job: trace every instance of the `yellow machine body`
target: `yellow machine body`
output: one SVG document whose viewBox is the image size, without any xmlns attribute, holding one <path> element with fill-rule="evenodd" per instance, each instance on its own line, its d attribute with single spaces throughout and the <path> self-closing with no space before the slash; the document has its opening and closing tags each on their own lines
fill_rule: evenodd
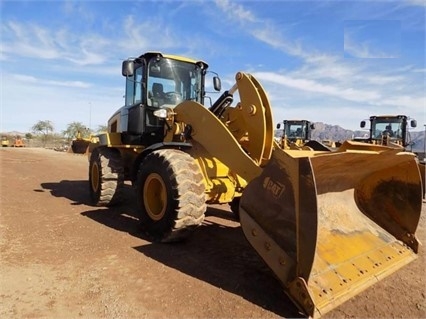
<svg viewBox="0 0 426 319">
<path fill-rule="evenodd" d="M 309 149 L 306 147 L 305 149 L 305 142 L 304 140 L 299 138 L 294 140 L 295 141 L 291 141 L 286 138 L 282 137 L 280 142 L 281 142 L 280 146 L 284 149 L 289 150 L 296 150 Z"/>
<path fill-rule="evenodd" d="M 244 188 L 248 183 L 239 176 L 234 173 L 217 158 L 212 155 L 201 145 L 194 142 L 192 148 L 187 151 L 196 161 L 204 178 L 203 180 L 205 189 L 206 199 L 206 203 L 211 204 L 221 204 L 230 203 L 234 197 L 240 197 Z M 102 134 L 100 143 L 109 147 L 114 148 L 120 151 L 122 157 L 126 162 L 126 166 L 130 167 L 145 148 L 138 145 L 125 145 L 121 144 L 120 133 L 105 133 Z M 89 153 L 97 146 L 99 142 L 90 144 Z"/>
<path fill-rule="evenodd" d="M 418 248 L 415 232 L 420 217 L 421 205 L 421 185 L 414 155 L 383 147 L 347 142 L 336 152 L 292 151 L 274 150 L 271 159 L 258 177 L 251 179 L 260 173 L 260 168 L 244 153 L 240 152 L 238 144 L 230 133 L 222 137 L 227 146 L 226 153 L 221 156 L 224 162 L 249 181 L 241 199 L 240 214 L 241 225 L 247 238 L 275 273 L 294 302 L 308 315 L 318 317 L 415 259 Z M 199 142 L 202 138 L 195 127 L 193 138 Z M 213 154 L 215 146 L 209 145 Z M 216 117 L 210 117 L 212 122 L 216 121 Z"/>
<path fill-rule="evenodd" d="M 346 141 L 336 152 L 273 149 L 270 160 L 259 165 L 259 160 L 251 158 L 246 151 L 241 151 L 241 145 L 232 131 L 226 128 L 226 120 L 222 122 L 200 105 L 189 101 L 175 108 L 177 120 L 192 124 L 193 131 L 192 138 L 207 149 L 212 154 L 219 154 L 225 164 L 249 182 L 243 193 L 240 206 L 240 221 L 245 234 L 249 241 L 275 273 L 289 295 L 305 314 L 314 317 L 319 317 L 416 258 L 419 244 L 415 236 L 421 210 L 421 181 L 414 154 L 386 147 Z M 209 142 L 208 132 L 214 130 L 223 146 Z M 250 112 L 241 105 L 235 108 L 234 112 Z M 271 135 L 265 134 L 265 145 L 270 145 Z M 264 109 L 263 114 L 270 114 Z"/>
<path fill-rule="evenodd" d="M 301 151 L 288 152 L 274 151 L 271 161 L 259 177 L 249 183 L 241 199 L 240 216 L 244 231 L 248 239 L 282 282 L 291 298 L 308 316 L 317 317 L 332 309 L 416 258 L 419 243 L 414 236 L 421 210 L 421 187 L 414 157 L 411 153 L 400 153 L 390 150 L 356 150 L 357 144 L 344 144 L 341 150 L 331 153 L 317 153 Z"/>
<path fill-rule="evenodd" d="M 236 106 L 229 106 L 218 116 L 202 105 L 194 101 L 186 100 L 174 107 L 166 109 L 163 148 L 167 148 L 168 142 L 180 142 L 191 147 L 181 149 L 192 156 L 202 175 L 207 203 L 224 203 L 241 196 L 239 207 L 240 222 L 245 235 L 250 243 L 273 271 L 286 292 L 303 313 L 312 317 L 319 317 L 416 258 L 419 244 L 415 235 L 420 216 L 422 201 L 422 186 L 419 170 L 414 154 L 388 147 L 347 141 L 335 151 L 287 150 L 274 143 L 272 110 L 267 95 L 260 84 L 253 76 L 241 72 L 236 74 L 236 83 L 231 91 L 239 91 L 240 101 Z M 100 145 L 119 150 L 125 168 L 131 167 L 148 149 L 141 145 L 122 144 L 122 133 L 111 131 L 99 136 L 99 141 L 90 145 L 90 152 Z M 109 127 L 119 127 L 118 116 L 114 115 L 110 120 Z"/>
</svg>

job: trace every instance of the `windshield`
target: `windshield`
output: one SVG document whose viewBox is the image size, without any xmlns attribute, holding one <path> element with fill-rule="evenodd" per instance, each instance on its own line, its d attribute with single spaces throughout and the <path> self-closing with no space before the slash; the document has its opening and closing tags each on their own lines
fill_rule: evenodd
<svg viewBox="0 0 426 319">
<path fill-rule="evenodd" d="M 303 123 L 295 123 L 287 122 L 285 125 L 285 135 L 290 139 L 297 138 L 301 139 L 305 139 L 304 133 L 305 129 L 305 124 Z"/>
<path fill-rule="evenodd" d="M 185 100 L 193 100 L 199 102 L 202 100 L 201 91 L 202 69 L 198 66 L 192 63 L 174 60 L 166 58 L 163 58 L 159 60 L 150 60 L 148 67 L 148 79 L 147 83 L 148 87 L 148 105 L 155 107 L 173 107 Z"/>
<path fill-rule="evenodd" d="M 401 127 L 402 123 L 402 119 L 394 118 L 396 119 L 393 118 L 389 119 L 376 119 L 374 123 L 373 122 L 372 133 L 372 138 L 375 139 L 381 139 L 383 135 L 387 135 L 392 139 L 398 139 L 402 138 L 402 132 Z"/>
</svg>

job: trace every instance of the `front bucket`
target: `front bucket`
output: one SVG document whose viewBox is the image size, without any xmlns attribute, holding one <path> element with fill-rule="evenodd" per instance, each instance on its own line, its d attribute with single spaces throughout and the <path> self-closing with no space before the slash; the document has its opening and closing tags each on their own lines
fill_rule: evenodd
<svg viewBox="0 0 426 319">
<path fill-rule="evenodd" d="M 275 150 L 270 161 L 261 174 L 248 185 L 242 196 L 240 204 L 240 219 L 243 230 L 248 240 L 274 272 L 295 304 L 308 316 L 319 317 L 416 258 L 419 244 L 414 234 L 420 218 L 422 200 L 422 189 L 419 170 L 413 154 L 381 147 L 374 150 L 349 150 L 347 145 L 339 151 L 326 153 L 303 151 L 289 151 Z"/>
<path fill-rule="evenodd" d="M 78 140 L 74 140 L 71 142 L 71 146 L 69 150 L 71 150 L 70 153 L 80 154 L 84 154 L 87 152 L 89 144 L 90 144 L 90 140 L 80 139 L 76 139 Z"/>
<path fill-rule="evenodd" d="M 423 190 L 423 197 L 425 200 L 426 190 L 426 186 L 425 182 L 426 178 L 426 169 L 425 167 L 426 163 L 424 159 L 423 162 L 418 162 L 419 170 L 421 175 Z"/>
</svg>

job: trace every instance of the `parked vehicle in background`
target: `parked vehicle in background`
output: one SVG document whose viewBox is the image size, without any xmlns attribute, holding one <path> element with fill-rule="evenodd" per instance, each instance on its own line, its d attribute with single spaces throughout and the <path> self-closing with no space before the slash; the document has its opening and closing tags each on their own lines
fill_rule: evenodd
<svg viewBox="0 0 426 319">
<path fill-rule="evenodd" d="M 20 136 L 16 136 L 12 145 L 12 147 L 25 147 L 25 145 L 21 137 Z"/>
<path fill-rule="evenodd" d="M 1 143 L 3 148 L 4 147 L 8 147 L 10 143 L 7 137 L 6 136 L 2 136 Z"/>
<path fill-rule="evenodd" d="M 417 127 L 417 121 L 405 115 L 381 115 L 379 116 L 375 115 L 369 117 L 370 127 L 368 136 L 363 138 L 354 138 L 355 141 L 359 141 L 371 143 L 371 144 L 400 146 L 406 149 L 411 147 L 411 138 L 409 128 L 413 128 Z M 366 119 L 360 122 L 360 128 L 366 128 Z"/>
<path fill-rule="evenodd" d="M 283 126 L 283 132 L 280 138 L 277 138 L 277 142 L 282 149 L 289 150 L 305 150 L 326 151 L 330 151 L 337 148 L 341 143 L 330 140 L 324 140 L 321 142 L 311 139 L 311 133 L 315 128 L 315 124 L 307 120 L 285 120 L 282 122 Z M 281 129 L 281 123 L 278 123 L 276 127 L 277 129 Z"/>
<path fill-rule="evenodd" d="M 409 129 L 417 127 L 417 121 L 408 117 L 407 115 L 383 115 L 379 116 L 375 115 L 369 117 L 370 125 L 369 136 L 365 138 L 354 138 L 355 141 L 360 141 L 375 144 L 394 147 L 403 149 L 412 152 L 412 144 Z M 425 198 L 426 190 L 425 184 L 426 182 L 426 177 L 425 160 L 421 161 L 418 160 L 418 165 L 422 181 L 423 189 L 423 198 Z M 366 122 L 364 119 L 360 124 L 361 129 L 366 127 Z"/>
</svg>

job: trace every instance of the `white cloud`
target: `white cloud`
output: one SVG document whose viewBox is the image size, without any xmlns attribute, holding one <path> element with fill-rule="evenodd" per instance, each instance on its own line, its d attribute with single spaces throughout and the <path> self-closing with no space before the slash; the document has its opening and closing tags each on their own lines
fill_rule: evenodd
<svg viewBox="0 0 426 319">
<path fill-rule="evenodd" d="M 378 63 L 373 60 L 347 59 L 343 57 L 343 49 L 341 56 L 304 47 L 303 42 L 284 32 L 270 20 L 257 17 L 252 12 L 249 19 L 233 17 L 232 21 L 244 26 L 244 31 L 263 43 L 286 54 L 300 59 L 301 65 L 293 69 L 273 70 L 269 72 L 252 72 L 263 84 L 274 107 L 274 112 L 284 118 L 284 113 L 288 115 L 299 112 L 303 112 L 313 121 L 312 114 L 319 118 L 327 118 L 322 111 L 329 108 L 333 110 L 328 116 L 332 114 L 334 119 L 340 117 L 340 124 L 354 129 L 358 122 L 353 119 L 362 119 L 373 114 L 390 113 L 394 112 L 417 116 L 421 114 L 421 106 L 425 111 L 424 80 L 410 77 L 410 74 L 425 72 L 423 68 L 415 68 L 411 65 L 402 67 L 397 65 L 390 68 L 384 63 Z M 380 51 L 378 46 L 373 47 L 366 41 L 355 42 L 352 33 L 342 31 L 346 52 L 358 57 L 392 58 L 396 56 L 397 46 L 389 47 L 390 51 Z M 363 31 L 361 26 L 349 31 L 358 32 Z M 230 7 L 218 6 L 225 11 Z M 341 105 L 346 105 L 344 112 Z M 356 114 L 356 118 L 349 115 Z"/>
<path fill-rule="evenodd" d="M 145 19 L 144 22 L 136 21 L 134 16 L 130 15 L 125 18 L 123 24 L 123 35 L 126 36 L 115 43 L 120 47 L 120 49 L 127 52 L 144 52 L 152 49 L 155 43 L 155 48 L 166 49 L 183 47 L 185 45 L 192 47 L 194 43 L 182 43 L 182 37 L 178 35 L 176 31 L 172 28 L 160 18 Z"/>
<path fill-rule="evenodd" d="M 256 57 L 262 53 L 256 44 L 262 43 L 262 49 L 269 46 L 272 50 L 265 49 L 265 54 L 282 55 L 284 61 L 290 61 L 291 67 L 276 59 L 273 65 L 265 63 L 259 68 L 259 60 L 254 61 L 250 69 L 262 82 L 274 107 L 274 112 L 282 116 L 299 113 L 308 116 L 310 120 L 325 119 L 332 114 L 334 123 L 349 126 L 347 122 L 358 126 L 358 120 L 382 112 L 412 112 L 412 117 L 424 114 L 424 65 L 398 60 L 379 62 L 367 59 L 345 59 L 343 55 L 345 47 L 331 53 L 317 48 L 315 42 L 305 42 L 281 25 L 277 25 L 270 16 L 262 17 L 257 11 L 248 9 L 262 4 L 258 2 L 238 2 L 227 0 L 215 0 L 216 7 L 201 1 L 183 2 L 172 6 L 167 2 L 160 2 L 153 16 L 130 15 L 112 18 L 100 17 L 84 3 L 66 2 L 63 7 L 69 18 L 85 12 L 81 21 L 89 26 L 95 22 L 100 29 L 90 28 L 88 32 L 74 32 L 72 24 L 64 23 L 60 29 L 51 29 L 43 24 L 33 22 L 1 21 L 2 45 L 0 49 L 0 61 L 18 62 L 20 57 L 34 59 L 35 63 L 47 60 L 43 75 L 30 76 L 31 71 L 14 70 L 15 76 L 8 75 L 16 85 L 15 89 L 20 93 L 26 85 L 32 92 L 26 91 L 31 98 L 23 101 L 19 94 L 12 96 L 4 87 L 7 96 L 1 99 L 12 103 L 15 98 L 24 103 L 30 103 L 39 99 L 48 100 L 50 108 L 65 96 L 78 97 L 72 104 L 67 101 L 66 108 L 79 103 L 86 106 L 89 101 L 110 104 L 101 92 L 107 92 L 115 102 L 102 114 L 106 118 L 119 107 L 124 88 L 124 82 L 120 75 L 120 60 L 127 58 L 129 53 L 137 55 L 148 50 L 170 51 L 187 56 L 200 56 L 204 59 L 212 58 L 211 65 L 219 59 L 227 67 L 234 63 L 248 65 L 244 58 L 250 55 L 232 46 L 232 41 L 241 46 L 248 43 L 247 36 L 252 38 L 250 50 L 256 50 Z M 202 14 L 220 16 L 221 21 L 210 18 L 214 23 L 206 26 L 212 33 L 204 33 L 196 28 L 190 32 L 184 29 L 184 24 L 176 23 L 177 19 L 186 12 L 183 8 Z M 349 37 L 347 44 L 352 52 L 363 56 L 381 55 L 363 42 L 351 43 Z M 218 37 L 218 24 L 227 31 L 224 38 Z M 229 76 L 225 73 L 223 82 L 225 88 Z M 141 10 L 142 4 L 135 3 L 136 9 Z M 68 114 L 69 120 L 75 120 L 74 114 Z M 294 21 L 287 24 L 291 28 L 295 27 Z M 47 94 L 45 99 L 36 89 Z M 169 7 L 166 15 L 161 11 Z M 14 67 L 12 62 L 3 65 Z M 97 87 L 97 83 L 105 87 Z"/>
<path fill-rule="evenodd" d="M 396 58 L 400 55 L 384 51 L 381 51 L 373 47 L 372 43 L 368 41 L 360 42 L 355 41 L 349 34 L 345 34 L 344 39 L 344 48 L 345 52 L 355 57 L 360 58 Z"/>
<path fill-rule="evenodd" d="M 241 23 L 251 22 L 252 23 L 257 21 L 257 19 L 253 14 L 252 12 L 246 9 L 241 5 L 236 3 L 229 0 L 215 0 L 216 5 L 225 13 L 230 17 Z"/>
<path fill-rule="evenodd" d="M 273 47 L 283 51 L 290 55 L 307 58 L 309 55 L 303 51 L 301 44 L 297 41 L 292 41 L 285 39 L 283 35 L 273 26 L 266 23 L 261 27 L 255 27 L 251 32 L 253 37 Z"/>
<path fill-rule="evenodd" d="M 263 18 L 259 18 L 253 13 L 242 5 L 228 0 L 216 0 L 215 2 L 217 6 L 232 22 L 240 25 L 242 29 L 250 33 L 255 38 L 273 47 L 283 51 L 291 55 L 305 57 L 308 55 L 303 50 L 300 43 L 284 36 L 281 28 L 277 28 L 269 19 Z"/>
<path fill-rule="evenodd" d="M 420 69 L 413 69 L 412 72 L 417 73 L 426 73 L 426 68 L 421 68 L 423 69 L 418 68 Z"/>
<path fill-rule="evenodd" d="M 92 23 L 96 18 L 95 14 L 89 9 L 87 7 L 85 2 L 83 1 L 73 1 L 65 0 L 67 1 L 63 1 L 62 11 L 68 16 L 73 17 L 71 18 L 78 17 L 80 21 L 81 20 L 85 22 L 82 23 Z"/>
<path fill-rule="evenodd" d="M 381 104 L 385 105 L 389 105 L 396 106 L 407 109 L 407 110 L 416 111 L 420 109 L 421 109 L 425 110 L 426 104 L 426 96 L 419 96 L 395 95 L 397 96 L 392 96 L 381 101 Z"/>
<path fill-rule="evenodd" d="M 75 81 L 54 81 L 41 79 L 23 74 L 13 75 L 7 73 L 2 75 L 4 78 L 8 78 L 8 81 L 3 81 L 2 87 L 3 93 L 0 104 L 2 116 L 0 126 L 4 131 L 18 130 L 21 131 L 29 131 L 31 127 L 39 120 L 49 119 L 54 123 L 56 132 L 66 129 L 66 125 L 74 121 L 79 121 L 89 126 L 89 118 L 94 129 L 98 125 L 105 124 L 110 116 L 122 105 L 123 101 L 122 96 L 123 88 L 102 86 L 103 87 L 83 82 Z"/>
<path fill-rule="evenodd" d="M 393 20 L 353 20 L 345 21 L 344 34 L 344 50 L 346 55 L 358 58 L 394 58 L 399 57 L 401 49 L 401 19 L 395 19 Z"/>
<path fill-rule="evenodd" d="M 299 79 L 270 72 L 255 72 L 254 75 L 261 80 L 267 82 L 271 82 L 299 90 L 309 92 L 317 93 L 341 98 L 349 101 L 368 102 L 381 98 L 380 94 L 374 91 L 353 89 L 318 83 L 318 82 L 306 79 Z"/>
<path fill-rule="evenodd" d="M 37 26 L 30 24 L 21 24 L 14 22 L 8 22 L 3 28 L 3 44 L 1 48 L 2 52 L 5 56 L 13 56 L 17 55 L 36 58 L 50 59 L 57 58 L 61 55 L 56 48 L 52 40 L 52 35 L 49 35 L 47 30 L 44 30 Z"/>
<path fill-rule="evenodd" d="M 35 84 L 39 86 L 43 86 L 47 85 L 58 86 L 70 87 L 79 88 L 89 88 L 92 86 L 90 83 L 86 83 L 81 81 L 55 81 L 51 80 L 39 79 L 35 77 L 21 74 L 14 74 L 16 75 L 11 75 L 10 77 L 15 79 L 19 82 L 22 83 L 23 86 L 29 83 Z"/>
<path fill-rule="evenodd" d="M 98 33 L 74 33 L 65 28 L 54 30 L 30 23 L 6 22 L 2 27 L 4 43 L 0 50 L 2 60 L 11 59 L 18 56 L 44 60 L 59 60 L 68 61 L 75 65 L 81 66 L 98 65 L 104 64 L 113 57 L 127 58 L 127 52 L 141 52 L 152 49 L 154 42 L 156 48 L 162 49 L 184 47 L 187 51 L 201 43 L 193 38 L 190 45 L 181 41 L 181 37 L 172 29 L 160 19 L 146 20 L 142 23 L 135 21 L 134 16 L 128 16 L 123 21 L 122 30 L 118 39 L 114 38 L 114 35 L 102 35 Z"/>
<path fill-rule="evenodd" d="M 47 60 L 58 59 L 67 60 L 77 65 L 98 64 L 103 63 L 106 59 L 106 49 L 111 42 L 102 37 L 94 35 L 76 35 L 71 33 L 65 29 L 60 29 L 55 31 L 30 23 L 26 23 L 8 22 L 3 27 L 4 44 L 1 49 L 4 56 L 10 58 L 17 55 L 19 56 Z"/>
</svg>

